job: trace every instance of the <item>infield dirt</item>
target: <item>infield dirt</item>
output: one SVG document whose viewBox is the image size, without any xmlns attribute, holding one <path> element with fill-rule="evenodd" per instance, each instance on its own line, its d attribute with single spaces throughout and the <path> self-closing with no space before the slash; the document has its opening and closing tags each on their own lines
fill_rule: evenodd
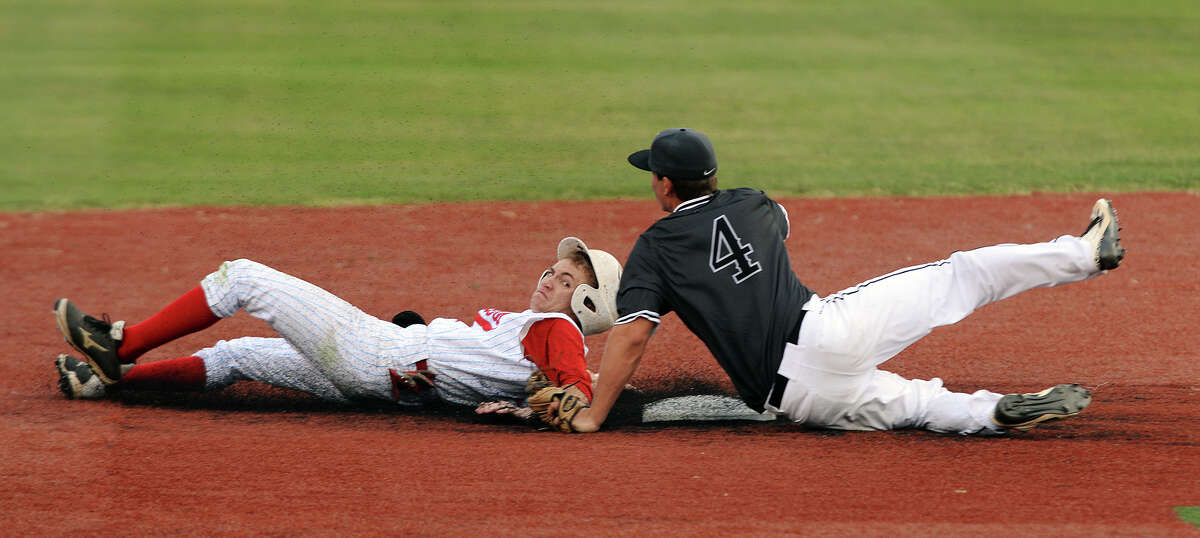
<svg viewBox="0 0 1200 538">
<path fill-rule="evenodd" d="M 69 297 L 87 311 L 137 322 L 186 290 L 225 260 L 248 257 L 312 281 L 382 318 L 410 308 L 430 317 L 470 318 L 479 307 L 521 309 L 561 235 L 575 235 L 624 259 L 639 233 L 661 215 L 650 200 L 550 203 L 493 203 L 342 208 L 201 208 L 0 215 L 3 284 L 0 437 L 2 444 L 0 513 L 11 535 L 100 534 L 632 535 L 917 534 L 1195 535 L 1196 528 L 1177 517 L 1175 507 L 1200 505 L 1198 288 L 1200 196 L 1179 193 L 1114 194 L 1128 255 L 1121 268 L 1101 278 L 1058 288 L 1034 290 L 982 309 L 956 326 L 939 329 L 883 367 L 909 377 L 941 377 L 952 390 L 1032 391 L 1062 382 L 1078 382 L 1094 390 L 1094 404 L 1080 416 L 1005 438 L 971 438 L 912 431 L 853 433 L 815 431 L 780 422 L 641 424 L 621 418 L 600 434 L 571 436 L 485 422 L 459 412 L 414 413 L 382 407 L 344 408 L 262 385 L 242 384 L 212 395 L 130 394 L 99 402 L 66 401 L 56 389 L 52 357 L 66 351 L 50 311 L 55 297 Z M 790 213 L 792 262 L 803 282 L 823 295 L 897 268 L 946 257 L 951 251 L 1004 242 L 1034 242 L 1083 231 L 1094 194 L 999 197 L 781 200 Z M 666 317 L 633 383 L 650 394 L 729 393 L 732 387 L 703 347 L 674 316 Z M 265 324 L 242 314 L 167 345 L 142 359 L 152 361 L 189 354 L 222 338 L 271 334 Z M 589 339 L 593 369 L 603 349 L 603 336 Z"/>
</svg>

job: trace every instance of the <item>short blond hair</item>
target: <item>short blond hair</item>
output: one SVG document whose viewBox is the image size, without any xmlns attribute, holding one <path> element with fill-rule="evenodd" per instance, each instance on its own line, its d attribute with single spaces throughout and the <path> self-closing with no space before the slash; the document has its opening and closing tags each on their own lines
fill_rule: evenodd
<svg viewBox="0 0 1200 538">
<path fill-rule="evenodd" d="M 593 287 L 598 287 L 598 280 L 590 260 L 586 254 L 581 251 L 573 251 L 564 259 L 568 259 L 577 266 L 584 270 L 584 274 L 582 275 L 581 283 L 585 283 Z"/>
</svg>

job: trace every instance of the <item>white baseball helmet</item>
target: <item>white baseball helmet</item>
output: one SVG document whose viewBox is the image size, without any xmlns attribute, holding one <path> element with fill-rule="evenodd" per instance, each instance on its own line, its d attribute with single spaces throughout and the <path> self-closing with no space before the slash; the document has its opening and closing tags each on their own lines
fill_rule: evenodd
<svg viewBox="0 0 1200 538">
<path fill-rule="evenodd" d="M 616 297 L 621 277 L 622 267 L 615 257 L 604 251 L 596 249 L 590 249 L 577 237 L 566 237 L 559 242 L 557 254 L 559 260 L 569 257 L 575 252 L 581 252 L 591 265 L 596 277 L 598 289 L 582 282 L 574 291 L 571 302 L 571 308 L 580 323 L 582 331 L 585 335 L 599 334 L 611 328 L 614 324 L 617 317 Z"/>
</svg>

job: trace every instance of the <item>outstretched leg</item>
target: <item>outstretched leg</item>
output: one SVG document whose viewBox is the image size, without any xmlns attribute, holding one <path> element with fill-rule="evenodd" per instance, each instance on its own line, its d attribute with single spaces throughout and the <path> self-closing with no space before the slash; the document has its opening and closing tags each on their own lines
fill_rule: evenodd
<svg viewBox="0 0 1200 538">
<path fill-rule="evenodd" d="M 190 356 L 134 365 L 126 365 L 121 379 L 113 385 L 103 385 L 85 362 L 68 355 L 60 355 L 56 361 L 60 377 L 59 386 L 63 393 L 70 399 L 100 399 L 115 390 L 148 390 L 182 392 L 193 392 L 218 390 L 242 380 L 256 381 L 278 387 L 302 391 L 328 401 L 346 403 L 350 401 L 309 361 L 282 338 L 245 337 L 227 341 L 223 340 Z"/>
<path fill-rule="evenodd" d="M 941 387 L 941 380 L 907 380 L 876 368 L 937 327 L 959 322 L 977 308 L 1036 287 L 1053 286 L 1085 280 L 1117 266 L 1125 253 L 1120 246 L 1116 216 L 1107 200 L 1099 200 L 1093 208 L 1092 221 L 1082 237 L 1063 236 L 1049 242 L 1030 245 L 1000 245 L 955 253 L 945 260 L 902 269 L 813 302 L 802 325 L 798 343 L 786 350 L 779 372 L 789 380 L 780 409 L 794 418 L 814 425 L 844 429 L 879 429 L 914 427 L 971 433 L 1032 425 L 1048 418 L 1037 406 L 1020 407 L 1022 422 L 995 421 L 995 411 L 1003 396 L 983 390 L 969 395 L 952 393 Z M 1051 389 L 1045 393 L 1060 400 L 1058 417 L 1077 413 L 1091 398 L 1071 391 Z M 1047 396 L 1021 395 L 1021 402 L 1043 401 Z"/>
<path fill-rule="evenodd" d="M 1030 245 L 1000 245 L 953 253 L 949 258 L 932 263 L 905 268 L 825 297 L 806 315 L 803 325 L 813 328 L 813 345 L 827 355 L 822 367 L 845 373 L 863 372 L 886 361 L 937 327 L 956 323 L 980 307 L 1036 287 L 1053 286 L 1084 280 L 1098 274 L 1085 242 L 1075 236 L 1063 236 L 1053 241 Z"/>
</svg>

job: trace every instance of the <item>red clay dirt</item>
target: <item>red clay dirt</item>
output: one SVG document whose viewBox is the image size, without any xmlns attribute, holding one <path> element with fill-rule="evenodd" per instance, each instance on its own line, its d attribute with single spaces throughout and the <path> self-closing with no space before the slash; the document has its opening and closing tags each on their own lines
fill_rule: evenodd
<svg viewBox="0 0 1200 538">
<path fill-rule="evenodd" d="M 483 421 L 455 412 L 416 413 L 383 407 L 345 408 L 253 383 L 201 395 L 140 394 L 93 402 L 67 401 L 56 389 L 52 357 L 67 350 L 50 315 L 54 298 L 68 296 L 86 310 L 137 322 L 193 286 L 223 260 L 249 257 L 316 283 L 382 318 L 408 308 L 432 317 L 469 317 L 480 307 L 523 309 L 536 278 L 563 235 L 576 235 L 624 260 L 638 233 L 661 215 L 651 200 L 555 203 L 484 203 L 353 208 L 197 208 L 0 215 L 3 284 L 0 437 L 2 444 L 0 513 L 5 535 L 103 534 L 628 535 L 893 535 L 1052 533 L 1058 535 L 1195 536 L 1196 527 L 1179 519 L 1174 507 L 1200 505 L 1200 339 L 1197 335 L 1200 197 L 1185 192 L 1113 195 L 1122 220 L 1128 257 L 1121 269 L 1085 283 L 1029 292 L 984 308 L 957 326 L 939 329 L 884 366 L 907 377 L 942 377 L 952 390 L 1032 391 L 1061 382 L 1079 382 L 1094 390 L 1094 404 L 1080 416 L 1006 438 L 973 438 L 914 431 L 847 433 L 810 430 L 786 423 L 636 424 L 636 395 L 622 399 L 628 415 L 597 435 L 566 435 Z M 791 258 L 802 280 L 823 295 L 904 266 L 946 257 L 951 251 L 1002 242 L 1033 242 L 1082 231 L 1094 196 L 1074 194 L 1003 197 L 782 200 L 792 219 Z M 673 315 L 663 323 L 633 383 L 649 393 L 730 392 L 732 387 L 706 351 Z M 143 362 L 185 355 L 225 337 L 271 334 L 265 324 L 243 314 L 147 354 Z M 589 339 L 593 370 L 603 350 L 603 337 Z"/>
</svg>

